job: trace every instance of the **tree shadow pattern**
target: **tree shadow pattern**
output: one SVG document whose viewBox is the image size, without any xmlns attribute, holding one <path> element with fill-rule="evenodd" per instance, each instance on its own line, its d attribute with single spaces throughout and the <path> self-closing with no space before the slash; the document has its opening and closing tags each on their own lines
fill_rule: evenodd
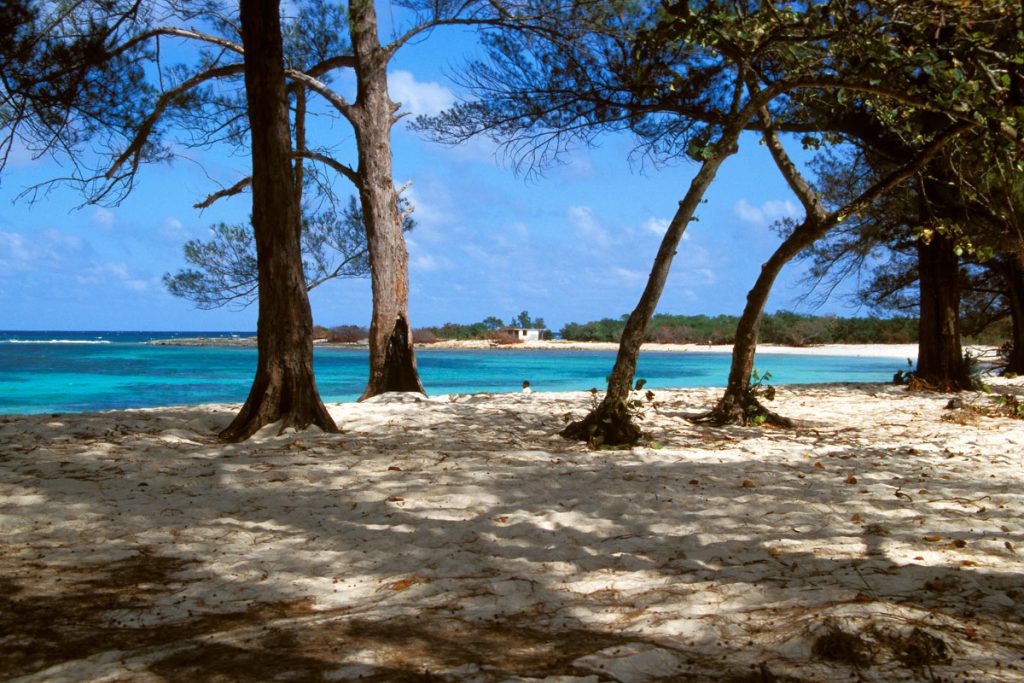
<svg viewBox="0 0 1024 683">
<path fill-rule="evenodd" d="M 1024 581 L 1014 545 L 1023 547 L 1020 455 L 974 467 L 970 443 L 1012 433 L 1008 420 L 965 426 L 940 423 L 943 398 L 895 394 L 890 387 L 844 388 L 844 400 L 862 404 L 868 427 L 791 430 L 693 426 L 684 417 L 715 391 L 669 393 L 647 425 L 663 448 L 594 452 L 556 437 L 563 412 L 585 409 L 586 397 L 466 397 L 391 405 L 386 418 L 367 405 L 333 407 L 344 434 L 289 434 L 233 445 L 215 440 L 231 410 L 198 409 L 0 418 L 0 513 L 8 532 L 0 543 L 0 672 L 40 679 L 109 676 L 126 680 L 501 680 L 561 675 L 613 680 L 943 680 L 971 676 L 987 680 L 1024 680 Z M 906 643 L 915 629 L 942 641 L 946 657 L 908 659 Z M 870 396 L 899 397 L 927 417 L 871 414 Z M 837 632 L 854 635 L 870 655 L 846 660 L 823 644 Z M 837 402 L 824 390 L 795 392 L 786 409 Z M 16 432 L 36 425 L 51 438 L 27 445 Z"/>
</svg>

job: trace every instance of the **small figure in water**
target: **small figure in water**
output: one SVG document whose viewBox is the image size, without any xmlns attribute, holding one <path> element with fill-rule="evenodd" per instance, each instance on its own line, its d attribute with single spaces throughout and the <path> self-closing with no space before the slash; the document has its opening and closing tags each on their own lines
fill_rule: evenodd
<svg viewBox="0 0 1024 683">
<path fill-rule="evenodd" d="M 522 391 L 524 394 L 528 394 L 532 393 L 532 390 L 529 381 L 523 381 L 522 386 Z"/>
</svg>

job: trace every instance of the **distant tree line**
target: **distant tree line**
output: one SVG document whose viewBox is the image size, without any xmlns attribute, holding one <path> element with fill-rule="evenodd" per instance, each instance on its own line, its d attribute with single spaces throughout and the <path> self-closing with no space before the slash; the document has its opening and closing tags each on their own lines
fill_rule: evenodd
<svg viewBox="0 0 1024 683">
<path fill-rule="evenodd" d="M 761 323 L 760 341 L 764 343 L 797 346 L 824 344 L 913 344 L 919 341 L 919 319 L 914 316 L 880 317 L 876 316 L 854 317 L 803 314 L 790 311 L 779 311 L 764 316 Z M 644 342 L 674 344 L 734 344 L 739 317 L 734 315 L 683 315 L 657 314 L 653 317 Z M 531 318 L 526 314 L 527 325 L 521 324 L 524 318 L 516 317 L 508 324 L 495 315 L 477 322 L 467 323 L 447 322 L 441 325 L 414 328 L 413 339 L 417 344 L 448 340 L 496 340 L 498 331 L 505 327 L 524 327 L 544 330 L 541 338 L 552 339 L 555 334 L 546 327 L 542 318 Z M 558 338 L 569 341 L 619 343 L 628 315 L 617 318 L 605 318 L 584 323 L 567 322 L 558 332 Z M 365 342 L 370 334 L 367 327 L 358 325 L 318 326 L 314 330 L 314 338 L 333 343 L 352 343 Z M 970 343 L 997 345 L 1005 341 L 1010 333 L 1008 319 L 987 326 L 966 339 Z"/>
<path fill-rule="evenodd" d="M 524 310 L 507 324 L 498 316 L 488 316 L 481 321 L 465 324 L 461 323 L 447 322 L 442 325 L 420 327 L 413 330 L 413 340 L 417 343 L 431 343 L 444 340 L 481 340 L 498 339 L 498 331 L 506 327 L 542 330 L 542 338 L 552 338 L 542 317 L 532 318 L 528 311 Z M 342 325 L 329 328 L 316 325 L 314 337 L 333 343 L 352 343 L 367 340 L 369 332 L 368 328 L 355 325 Z"/>
<path fill-rule="evenodd" d="M 760 342 L 796 346 L 844 343 L 852 344 L 869 343 L 918 343 L 918 322 L 917 317 L 903 316 L 883 318 L 875 316 L 861 317 L 839 317 L 832 315 L 817 316 L 786 311 L 779 311 L 761 318 Z M 645 342 L 662 343 L 700 343 L 733 344 L 739 317 L 730 315 L 683 315 L 655 314 L 645 337 Z M 583 323 L 568 323 L 559 330 L 559 338 L 572 341 L 592 341 L 619 342 L 628 315 L 617 319 L 609 318 Z M 997 344 L 1006 339 L 1008 322 L 988 326 L 973 337 L 972 341 L 985 344 Z"/>
</svg>

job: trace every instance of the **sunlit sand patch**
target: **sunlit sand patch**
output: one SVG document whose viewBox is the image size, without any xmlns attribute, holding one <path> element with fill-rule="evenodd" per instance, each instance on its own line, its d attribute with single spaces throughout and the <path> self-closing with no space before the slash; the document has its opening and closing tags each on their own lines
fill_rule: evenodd
<svg viewBox="0 0 1024 683">
<path fill-rule="evenodd" d="M 19 418 L 0 423 L 0 634 L 0 671 L 22 680 L 159 680 L 215 677 L 393 680 L 524 680 L 633 681 L 660 680 L 918 680 L 924 671 L 945 679 L 1024 680 L 1024 562 L 1023 421 L 980 415 L 969 422 L 945 419 L 948 396 L 909 393 L 886 385 L 780 387 L 776 410 L 815 424 L 799 431 L 695 426 L 684 417 L 708 406 L 719 390 L 657 391 L 659 408 L 648 410 L 644 423 L 652 441 L 628 451 L 594 451 L 555 436 L 567 411 L 582 415 L 590 403 L 589 393 L 439 397 L 329 406 L 345 433 L 263 431 L 246 444 L 221 444 L 215 433 L 231 419 L 233 406 L 214 406 Z M 1021 393 L 1021 384 L 1000 380 L 994 390 Z"/>
</svg>

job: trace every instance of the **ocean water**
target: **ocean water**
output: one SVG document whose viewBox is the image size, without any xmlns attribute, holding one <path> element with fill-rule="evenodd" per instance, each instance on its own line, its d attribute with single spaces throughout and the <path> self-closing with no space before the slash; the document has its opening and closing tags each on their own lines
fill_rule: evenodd
<svg viewBox="0 0 1024 683">
<path fill-rule="evenodd" d="M 212 337 L 253 336 L 253 332 L 223 333 L 188 332 L 0 332 L 0 414 L 77 412 L 206 403 L 240 403 L 246 399 L 255 368 L 255 348 L 159 346 L 145 344 L 148 340 L 199 336 Z M 421 376 L 429 394 L 520 391 L 523 380 L 529 380 L 535 391 L 602 390 L 616 355 L 610 351 L 437 350 L 419 350 L 417 356 Z M 889 381 L 896 370 L 906 366 L 906 359 L 779 355 L 758 355 L 757 368 L 772 373 L 771 384 Z M 675 388 L 725 385 L 730 359 L 729 354 L 648 353 L 642 355 L 636 377 L 646 379 L 648 388 Z M 353 401 L 362 393 L 367 377 L 367 351 L 358 349 L 316 348 L 314 360 L 318 386 L 325 402 Z"/>
</svg>

